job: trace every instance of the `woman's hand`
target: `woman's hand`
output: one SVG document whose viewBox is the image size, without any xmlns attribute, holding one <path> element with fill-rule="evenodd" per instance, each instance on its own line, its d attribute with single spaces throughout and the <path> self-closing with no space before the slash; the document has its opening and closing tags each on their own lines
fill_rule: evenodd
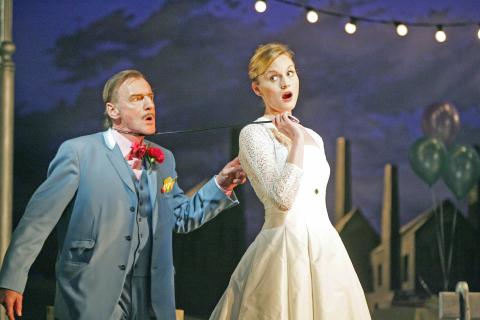
<svg viewBox="0 0 480 320">
<path fill-rule="evenodd" d="M 272 122 L 279 131 L 290 139 L 295 144 L 300 143 L 300 144 L 304 142 L 304 131 L 302 126 L 294 121 L 290 120 L 287 113 L 283 113 L 275 116 L 272 120 Z"/>
<path fill-rule="evenodd" d="M 287 112 L 276 116 L 272 121 L 275 126 L 280 132 L 288 137 L 292 142 L 287 158 L 287 162 L 295 165 L 300 168 L 304 167 L 303 166 L 304 142 L 304 128 L 299 124 L 289 119 Z"/>
</svg>

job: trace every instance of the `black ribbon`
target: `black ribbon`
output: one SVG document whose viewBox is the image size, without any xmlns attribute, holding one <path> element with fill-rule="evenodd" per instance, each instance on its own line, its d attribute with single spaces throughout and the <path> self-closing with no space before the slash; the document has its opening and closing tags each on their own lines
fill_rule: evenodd
<svg viewBox="0 0 480 320">
<path fill-rule="evenodd" d="M 195 133 L 216 130 L 221 129 L 236 128 L 240 128 L 250 124 L 259 124 L 272 123 L 272 120 L 263 120 L 261 121 L 250 122 L 231 125 L 226 125 L 218 126 L 203 128 L 190 129 L 178 130 L 170 131 L 156 132 L 150 135 L 145 135 L 133 132 L 116 129 L 115 130 L 121 133 L 133 135 L 138 136 L 153 136 L 157 135 L 178 134 L 182 134 Z M 293 116 L 289 115 L 289 119 L 297 123 L 301 123 L 298 119 Z"/>
<path fill-rule="evenodd" d="M 218 126 L 203 128 L 190 129 L 180 130 L 169 131 L 157 132 L 151 135 L 157 135 L 176 134 L 182 134 L 195 133 L 209 131 L 221 129 L 236 128 L 240 128 L 250 124 L 257 124 L 270 123 L 273 121 L 269 120 L 265 120 L 263 121 L 251 122 L 232 125 L 228 125 Z"/>
</svg>

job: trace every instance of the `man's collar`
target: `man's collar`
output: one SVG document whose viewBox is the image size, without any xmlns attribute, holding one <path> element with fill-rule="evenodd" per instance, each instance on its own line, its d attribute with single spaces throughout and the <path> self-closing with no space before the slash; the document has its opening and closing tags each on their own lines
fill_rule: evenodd
<svg viewBox="0 0 480 320">
<path fill-rule="evenodd" d="M 105 141 L 105 143 L 110 150 L 113 150 L 116 144 L 116 142 L 113 136 L 113 130 L 112 128 L 108 128 L 107 130 L 103 132 L 103 136 Z"/>
<path fill-rule="evenodd" d="M 104 136 L 105 142 L 107 146 L 110 150 L 114 149 L 115 145 L 118 145 L 123 156 L 126 156 L 131 150 L 132 142 L 117 131 L 113 128 L 109 128 L 108 130 L 104 132 Z"/>
<path fill-rule="evenodd" d="M 121 150 L 123 156 L 125 156 L 130 153 L 132 145 L 132 141 L 131 141 L 116 130 L 112 128 L 111 133 L 114 140 L 120 149 L 120 152 Z"/>
</svg>

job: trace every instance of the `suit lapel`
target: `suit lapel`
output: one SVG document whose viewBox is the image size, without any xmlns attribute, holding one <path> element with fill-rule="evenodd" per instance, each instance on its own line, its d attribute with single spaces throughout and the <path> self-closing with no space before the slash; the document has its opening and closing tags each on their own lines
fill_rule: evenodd
<svg viewBox="0 0 480 320">
<path fill-rule="evenodd" d="M 147 170 L 147 175 L 148 185 L 150 196 L 152 208 L 156 207 L 155 206 L 155 203 L 158 191 L 157 182 L 157 173 L 158 167 L 156 164 L 155 167 L 151 170 Z"/>
<path fill-rule="evenodd" d="M 103 133 L 104 141 L 108 149 L 106 154 L 112 165 L 122 180 L 132 192 L 136 192 L 136 190 L 132 176 L 134 175 L 128 164 L 123 157 L 120 149 L 112 136 L 111 129 L 110 129 Z M 156 230 L 156 228 L 158 217 L 157 212 L 167 214 L 166 210 L 159 210 L 157 209 L 159 205 L 166 205 L 163 200 L 161 204 L 157 201 L 159 190 L 159 183 L 163 185 L 163 181 L 169 174 L 168 168 L 171 167 L 165 163 L 168 161 L 166 158 L 164 163 L 160 164 L 155 163 L 151 170 L 145 169 L 146 170 L 148 185 L 153 212 L 152 223 L 153 230 Z"/>
<path fill-rule="evenodd" d="M 169 172 L 167 168 L 171 167 L 164 162 L 160 164 L 155 163 L 155 164 L 148 176 L 150 195 L 152 202 L 152 206 L 156 214 L 153 215 L 152 225 L 153 223 L 153 230 L 156 230 L 157 223 L 158 219 L 158 214 L 165 214 L 169 214 L 167 208 L 168 205 L 166 201 L 172 200 L 164 196 L 158 196 L 160 189 L 163 185 L 163 180 L 167 177 Z M 167 206 L 164 208 L 161 206 Z M 156 210 L 159 208 L 160 206 L 160 210 Z M 158 199 L 158 201 L 155 200 Z"/>
<path fill-rule="evenodd" d="M 117 173 L 125 184 L 136 194 L 136 190 L 132 178 L 132 172 L 128 164 L 123 157 L 120 149 L 116 143 L 114 139 L 111 130 L 113 129 L 109 129 L 103 133 L 104 143 L 108 149 L 106 155 L 112 164 Z"/>
<path fill-rule="evenodd" d="M 153 233 L 155 233 L 157 222 L 158 221 L 157 212 L 158 212 L 156 204 L 157 192 L 157 167 L 156 164 L 152 170 L 145 169 L 143 170 L 147 170 L 147 176 L 148 186 L 150 198 L 152 209 L 152 227 Z"/>
<path fill-rule="evenodd" d="M 107 152 L 107 157 L 108 157 L 117 173 L 125 184 L 133 191 L 131 192 L 136 192 L 136 191 L 132 177 L 131 169 L 129 168 L 128 164 L 123 157 L 121 152 L 117 144 L 112 151 Z"/>
</svg>

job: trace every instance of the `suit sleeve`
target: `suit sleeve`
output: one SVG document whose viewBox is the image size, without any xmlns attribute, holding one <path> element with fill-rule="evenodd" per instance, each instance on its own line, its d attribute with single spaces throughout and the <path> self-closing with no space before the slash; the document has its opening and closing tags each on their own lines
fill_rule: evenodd
<svg viewBox="0 0 480 320">
<path fill-rule="evenodd" d="M 239 203 L 234 193 L 229 198 L 216 184 L 214 178 L 212 178 L 198 190 L 192 198 L 186 196 L 181 188 L 175 183 L 172 191 L 173 195 L 174 227 L 174 231 L 178 233 L 188 233 L 198 228 L 213 218 L 225 209 L 235 206 Z M 172 163 L 176 164 L 171 153 Z M 176 170 L 174 175 L 177 176 Z"/>
<path fill-rule="evenodd" d="M 47 178 L 34 193 L 29 202 L 24 213 L 13 234 L 11 242 L 5 256 L 0 274 L 0 287 L 7 288 L 22 293 L 24 291 L 30 267 L 38 255 L 46 239 L 57 223 L 65 209 L 76 193 L 79 183 L 79 164 L 77 154 L 71 143 L 65 142 L 60 147 L 55 157 L 50 164 L 48 171 Z"/>
</svg>

